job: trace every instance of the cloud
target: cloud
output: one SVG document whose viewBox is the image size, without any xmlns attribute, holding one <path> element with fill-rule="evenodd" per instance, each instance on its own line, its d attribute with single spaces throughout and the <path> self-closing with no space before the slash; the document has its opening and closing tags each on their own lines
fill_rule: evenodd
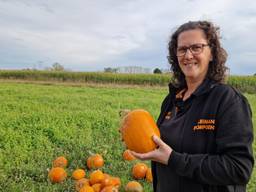
<svg viewBox="0 0 256 192">
<path fill-rule="evenodd" d="M 164 68 L 168 67 L 166 60 L 168 38 L 173 31 L 181 24 L 189 20 L 208 19 L 218 24 L 221 28 L 222 40 L 224 47 L 228 50 L 230 58 L 230 68 L 234 68 L 235 72 L 241 72 L 236 68 L 238 62 L 243 62 L 246 58 L 246 64 L 243 70 L 246 71 L 246 65 L 251 67 L 254 59 L 250 56 L 245 57 L 246 53 L 256 53 L 254 33 L 256 29 L 256 16 L 255 12 L 256 2 L 248 0 L 239 5 L 237 1 L 228 0 L 224 1 L 218 0 L 213 2 L 208 2 L 201 0 L 182 0 L 177 2 L 166 0 L 162 0 L 161 3 L 153 0 L 131 0 L 127 1 L 105 0 L 99 0 L 89 1 L 81 0 L 69 1 L 57 0 L 53 1 L 49 0 L 42 1 L 38 0 L 0 0 L 0 39 L 2 43 L 0 45 L 0 54 L 5 62 L 0 62 L 0 68 L 14 67 L 21 68 L 31 67 L 40 61 L 41 66 L 48 66 L 55 62 L 59 62 L 68 68 L 76 70 L 97 70 L 102 69 L 107 66 L 114 66 L 135 65 Z"/>
</svg>

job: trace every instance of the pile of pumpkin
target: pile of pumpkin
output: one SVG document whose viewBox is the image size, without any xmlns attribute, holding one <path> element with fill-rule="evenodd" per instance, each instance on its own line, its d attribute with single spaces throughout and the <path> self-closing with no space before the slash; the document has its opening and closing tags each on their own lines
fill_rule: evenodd
<svg viewBox="0 0 256 192">
<path fill-rule="evenodd" d="M 147 111 L 138 109 L 138 110 L 130 111 L 124 115 L 120 129 L 121 135 L 124 142 L 127 148 L 136 152 L 145 153 L 154 150 L 156 147 L 155 143 L 152 140 L 152 136 L 155 135 L 160 136 L 159 131 L 151 115 Z M 104 164 L 104 160 L 102 156 L 97 154 L 90 156 L 87 160 L 87 167 L 94 170 L 89 174 L 89 178 L 85 178 L 86 174 L 84 169 L 77 169 L 72 172 L 72 177 L 75 181 L 75 187 L 78 192 L 118 192 L 121 185 L 121 181 L 119 177 L 115 177 L 101 171 L 100 169 Z M 52 169 L 48 173 L 49 180 L 53 183 L 58 183 L 63 181 L 67 178 L 67 174 L 65 170 L 67 166 L 68 162 L 65 157 L 61 156 L 54 160 Z M 139 162 L 134 165 L 132 169 L 132 174 L 133 178 L 137 180 L 145 178 L 148 182 L 152 182 L 152 172 L 150 167 L 149 169 L 145 163 Z M 128 182 L 125 186 L 125 192 L 142 192 L 143 188 L 141 184 L 134 180 Z M 124 160 L 130 161 L 135 159 L 129 151 L 130 150 L 125 150 L 123 154 Z"/>
<path fill-rule="evenodd" d="M 104 164 L 104 160 L 102 156 L 97 154 L 90 156 L 87 160 L 87 166 L 89 170 L 95 170 L 90 173 L 88 178 L 86 178 L 86 173 L 84 169 L 77 169 L 72 172 L 72 178 L 75 182 L 75 187 L 76 191 L 81 192 L 117 192 L 121 186 L 121 181 L 119 177 L 115 177 L 101 171 L 100 169 Z M 48 174 L 49 180 L 53 183 L 59 183 L 64 181 L 67 177 L 67 173 L 65 169 L 68 165 L 68 161 L 65 157 L 61 156 L 55 159 L 52 164 L 52 168 L 49 170 Z M 148 182 L 152 182 L 152 176 L 151 169 L 146 164 L 138 162 L 134 165 L 132 169 L 132 175 L 134 179 L 143 179 L 145 178 Z M 126 184 L 125 189 L 126 192 L 143 192 L 143 187 L 139 182 L 135 181 L 131 181 Z M 125 150 L 123 154 L 124 160 L 130 161 L 136 159 L 130 154 L 129 150 Z"/>
</svg>

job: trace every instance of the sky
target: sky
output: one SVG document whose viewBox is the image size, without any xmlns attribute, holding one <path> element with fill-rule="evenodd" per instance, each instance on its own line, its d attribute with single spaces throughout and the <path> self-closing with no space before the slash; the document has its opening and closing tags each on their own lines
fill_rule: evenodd
<svg viewBox="0 0 256 192">
<path fill-rule="evenodd" d="M 239 75 L 251 75 L 256 73 L 256 18 L 256 0 L 215 0 L 210 1 L 202 0 L 121 0 L 18 0 L 0 0 L 0 69 L 23 69 L 30 68 L 43 69 L 57 62 L 72 71 L 103 71 L 106 67 L 138 66 L 152 69 L 157 68 L 168 69 L 169 65 L 166 58 L 167 54 L 167 46 L 170 35 L 182 24 L 188 21 L 203 20 L 208 20 L 220 27 L 221 43 L 228 53 L 228 60 L 226 64 L 230 69 L 230 74 Z"/>
</svg>

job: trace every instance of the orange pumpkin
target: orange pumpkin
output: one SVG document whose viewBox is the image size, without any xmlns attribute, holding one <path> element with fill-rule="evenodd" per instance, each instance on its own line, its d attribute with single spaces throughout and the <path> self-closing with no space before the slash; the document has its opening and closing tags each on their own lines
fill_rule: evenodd
<svg viewBox="0 0 256 192">
<path fill-rule="evenodd" d="M 105 177 L 111 177 L 109 174 L 105 173 L 103 173 L 105 179 Z"/>
<path fill-rule="evenodd" d="M 148 168 L 146 164 L 142 163 L 138 163 L 134 165 L 132 171 L 132 176 L 136 179 L 141 179 L 145 178 L 146 174 Z"/>
<path fill-rule="evenodd" d="M 104 178 L 104 173 L 103 175 L 102 171 L 98 170 L 93 171 L 90 175 L 90 179 L 89 180 L 91 185 L 93 185 L 97 183 L 101 183 Z"/>
<path fill-rule="evenodd" d="M 108 186 L 104 187 L 101 191 L 102 192 L 118 192 L 118 189 L 116 187 L 112 186 Z"/>
<path fill-rule="evenodd" d="M 107 186 L 112 186 L 113 185 L 113 181 L 111 176 L 107 174 L 104 174 L 104 178 L 101 182 L 101 187 L 103 188 Z"/>
<path fill-rule="evenodd" d="M 67 166 L 68 162 L 68 161 L 64 156 L 60 156 L 56 158 L 53 162 L 53 167 L 61 167 L 65 168 Z"/>
<path fill-rule="evenodd" d="M 80 189 L 79 192 L 94 192 L 93 188 L 90 186 L 86 185 Z"/>
<path fill-rule="evenodd" d="M 142 109 L 138 109 L 130 112 L 123 118 L 122 123 L 120 129 L 122 135 L 122 139 L 123 139 L 128 149 L 140 153 L 145 153 L 153 150 L 157 147 L 155 143 L 153 142 L 152 137 L 154 135 L 160 137 L 160 133 L 158 128 L 154 121 L 153 117 L 150 114 L 150 113 Z"/>
<path fill-rule="evenodd" d="M 152 183 L 153 179 L 152 175 L 152 171 L 151 168 L 148 168 L 146 174 L 146 180 L 151 183 Z"/>
<path fill-rule="evenodd" d="M 92 185 L 92 187 L 94 190 L 94 192 L 100 192 L 102 187 L 101 188 L 101 184 L 99 183 L 95 183 L 97 184 Z"/>
<path fill-rule="evenodd" d="M 118 188 L 121 186 L 121 181 L 119 177 L 112 177 L 112 181 L 113 185 L 114 186 Z"/>
<path fill-rule="evenodd" d="M 129 181 L 125 187 L 125 192 L 143 192 L 143 188 L 139 182 L 135 181 L 130 181 L 130 183 Z"/>
<path fill-rule="evenodd" d="M 104 161 L 103 157 L 99 154 L 97 154 L 90 156 L 87 160 L 87 167 L 90 169 L 96 169 L 102 167 L 104 165 Z"/>
<path fill-rule="evenodd" d="M 128 149 L 124 151 L 123 155 L 123 159 L 129 161 L 135 160 L 136 158 L 130 153 L 130 149 L 129 151 Z"/>
<path fill-rule="evenodd" d="M 73 179 L 78 180 L 84 178 L 86 174 L 84 170 L 82 169 L 75 169 L 77 170 L 73 171 L 72 176 Z"/>
<path fill-rule="evenodd" d="M 84 178 L 77 180 L 75 184 L 76 191 L 78 191 L 86 185 L 88 185 L 89 187 L 90 184 L 88 179 Z"/>
<path fill-rule="evenodd" d="M 61 167 L 55 167 L 53 168 L 49 171 L 48 176 L 51 182 L 54 183 L 58 183 L 66 179 L 67 175 L 66 171 Z"/>
</svg>

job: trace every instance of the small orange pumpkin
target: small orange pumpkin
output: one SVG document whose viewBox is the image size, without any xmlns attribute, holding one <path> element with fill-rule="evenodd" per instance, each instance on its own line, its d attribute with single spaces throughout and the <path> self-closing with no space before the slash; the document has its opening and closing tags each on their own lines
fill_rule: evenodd
<svg viewBox="0 0 256 192">
<path fill-rule="evenodd" d="M 106 173 L 103 173 L 105 179 L 105 177 L 110 177 L 112 176 Z"/>
<path fill-rule="evenodd" d="M 138 163 L 134 165 L 132 169 L 132 176 L 136 179 L 141 179 L 145 178 L 146 174 L 148 168 L 146 164 L 142 163 Z"/>
<path fill-rule="evenodd" d="M 96 169 L 102 167 L 104 165 L 104 161 L 103 157 L 99 154 L 97 154 L 90 156 L 87 160 L 87 167 L 90 169 Z"/>
<path fill-rule="evenodd" d="M 55 167 L 53 168 L 49 171 L 48 176 L 51 182 L 53 183 L 57 183 L 61 182 L 66 179 L 67 175 L 66 171 L 61 167 Z"/>
<path fill-rule="evenodd" d="M 104 178 L 101 182 L 101 187 L 103 188 L 107 186 L 112 186 L 113 185 L 113 181 L 111 176 L 107 174 L 104 174 Z"/>
<path fill-rule="evenodd" d="M 75 169 L 77 170 L 73 171 L 72 176 L 73 179 L 78 180 L 84 178 L 86 174 L 84 170 L 82 169 Z"/>
<path fill-rule="evenodd" d="M 94 192 L 101 192 L 101 188 L 102 188 L 100 183 L 95 183 L 97 184 L 92 185 L 92 187 L 94 190 Z"/>
<path fill-rule="evenodd" d="M 129 181 L 125 187 L 125 192 L 143 192 L 143 188 L 141 184 L 139 182 L 135 181 L 130 181 L 130 183 Z"/>
<path fill-rule="evenodd" d="M 76 191 L 78 191 L 86 185 L 90 186 L 88 185 L 90 185 L 89 180 L 90 179 L 83 178 L 78 180 L 77 180 L 75 184 Z"/>
<path fill-rule="evenodd" d="M 123 139 L 128 149 L 140 153 L 145 153 L 153 150 L 157 147 L 152 138 L 153 135 L 160 137 L 160 133 L 158 128 L 153 118 L 150 114 L 150 113 L 142 109 L 137 109 L 130 112 L 126 115 L 124 116 L 120 129 L 122 135 L 122 139 Z"/>
<path fill-rule="evenodd" d="M 65 168 L 67 166 L 68 162 L 68 161 L 64 156 L 60 156 L 56 158 L 53 162 L 53 167 L 61 167 Z"/>
<path fill-rule="evenodd" d="M 86 185 L 80 189 L 79 192 L 94 192 L 93 188 L 91 186 L 87 185 Z"/>
<path fill-rule="evenodd" d="M 121 181 L 119 177 L 112 177 L 113 186 L 117 187 L 118 189 L 121 185 Z"/>
<path fill-rule="evenodd" d="M 153 179 L 152 174 L 152 169 L 150 168 L 148 168 L 146 174 L 146 180 L 151 183 L 152 183 Z"/>
<path fill-rule="evenodd" d="M 101 183 L 104 178 L 104 173 L 103 175 L 102 171 L 98 170 L 93 171 L 90 175 L 90 179 L 89 180 L 91 185 L 93 185 L 97 183 Z"/>
<path fill-rule="evenodd" d="M 129 151 L 128 149 L 124 151 L 123 155 L 123 159 L 129 161 L 135 160 L 136 158 L 130 153 L 130 149 Z"/>
<path fill-rule="evenodd" d="M 116 187 L 112 186 L 108 186 L 104 187 L 101 191 L 102 192 L 118 192 L 118 189 Z"/>
</svg>

